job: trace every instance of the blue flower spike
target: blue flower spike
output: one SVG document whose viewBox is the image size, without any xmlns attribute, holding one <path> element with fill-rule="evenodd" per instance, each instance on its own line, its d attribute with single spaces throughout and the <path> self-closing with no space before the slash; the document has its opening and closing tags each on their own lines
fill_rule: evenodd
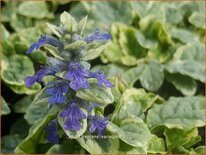
<svg viewBox="0 0 206 155">
<path fill-rule="evenodd" d="M 57 133 L 58 129 L 57 120 L 52 120 L 47 127 L 44 128 L 44 129 L 47 133 L 47 139 L 49 143 L 59 144 L 59 141 Z"/>
<path fill-rule="evenodd" d="M 84 38 L 84 41 L 88 43 L 95 41 L 95 40 L 100 41 L 107 41 L 113 38 L 112 37 L 110 34 L 100 34 L 99 29 L 100 28 L 96 28 L 95 32 L 88 34 L 88 36 Z"/>
<path fill-rule="evenodd" d="M 89 72 L 84 69 L 77 63 L 70 63 L 69 67 L 68 72 L 65 77 L 65 79 L 69 80 L 71 81 L 69 85 L 70 85 L 70 87 L 74 90 L 80 90 L 78 89 L 83 88 L 85 89 L 89 88 L 89 83 L 86 78 L 89 76 Z"/>
<path fill-rule="evenodd" d="M 74 131 L 78 131 L 82 129 L 82 125 L 86 121 L 90 122 L 89 131 L 91 133 L 97 132 L 99 136 L 102 136 L 106 127 L 108 123 L 108 118 L 104 118 L 103 116 L 95 115 L 95 113 L 102 113 L 104 106 L 98 103 L 94 103 L 90 100 L 84 100 L 82 96 L 77 97 L 77 94 L 80 89 L 92 89 L 90 86 L 90 79 L 96 79 L 96 87 L 113 87 L 113 85 L 106 77 L 101 71 L 95 72 L 91 72 L 90 69 L 85 69 L 91 64 L 87 61 L 94 59 L 85 57 L 87 53 L 90 48 L 90 43 L 94 44 L 97 43 L 93 48 L 98 50 L 98 40 L 103 44 L 112 39 L 112 35 L 105 33 L 100 33 L 100 30 L 98 28 L 93 32 L 85 37 L 73 28 L 76 24 L 72 24 L 72 32 L 68 31 L 68 27 L 66 28 L 64 24 L 60 24 L 56 30 L 52 29 L 53 33 L 61 31 L 61 34 L 59 38 L 54 37 L 46 34 L 42 35 L 36 42 L 35 41 L 25 53 L 29 54 L 45 45 L 47 45 L 50 52 L 47 56 L 47 62 L 44 67 L 37 71 L 35 75 L 26 77 L 24 80 L 27 87 L 31 87 L 33 85 L 37 82 L 41 82 L 44 77 L 48 75 L 53 76 L 49 82 L 45 83 L 44 89 L 39 94 L 43 93 L 47 98 L 48 103 L 50 107 L 56 104 L 61 110 L 58 116 L 64 121 L 59 121 L 55 120 L 51 121 L 45 129 L 44 129 L 47 133 L 47 138 L 48 142 L 58 144 L 59 142 L 57 133 L 58 129 L 58 122 L 62 126 L 64 130 Z M 66 20 L 65 16 L 66 18 L 71 16 L 64 12 L 62 17 L 61 15 L 61 20 Z M 67 136 L 71 132 L 66 132 Z M 79 28 L 82 28 L 81 22 Z M 85 42 L 81 44 L 83 40 Z M 72 48 L 65 48 L 70 47 Z"/>
<path fill-rule="evenodd" d="M 67 108 L 66 108 L 60 113 L 60 117 L 66 118 L 66 120 L 64 124 L 64 128 L 67 130 L 76 131 L 80 130 L 81 126 L 80 120 L 82 119 L 86 119 L 86 116 L 80 108 L 78 104 L 73 101 L 72 101 Z"/>
<path fill-rule="evenodd" d="M 40 39 L 36 42 L 32 44 L 28 50 L 25 52 L 28 54 L 34 51 L 34 50 L 38 50 L 39 48 L 45 44 L 49 44 L 56 47 L 61 48 L 63 48 L 64 44 L 55 38 L 46 34 L 47 35 L 42 35 Z"/>
<path fill-rule="evenodd" d="M 91 122 L 91 125 L 89 129 L 89 132 L 92 133 L 94 133 L 97 129 L 98 131 L 98 135 L 100 138 L 103 134 L 106 127 L 109 122 L 108 123 L 108 118 L 106 117 L 102 117 L 98 115 L 92 116 L 91 115 L 89 116 L 88 117 Z"/>
</svg>

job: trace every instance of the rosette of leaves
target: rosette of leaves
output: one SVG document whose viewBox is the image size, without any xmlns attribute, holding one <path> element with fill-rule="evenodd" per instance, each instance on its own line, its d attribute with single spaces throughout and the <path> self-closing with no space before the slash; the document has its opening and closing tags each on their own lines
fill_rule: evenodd
<svg viewBox="0 0 206 155">
<path fill-rule="evenodd" d="M 169 82 L 174 86 L 174 90 L 178 90 L 183 96 L 191 96 L 196 94 L 199 84 L 205 84 L 204 71 L 204 59 L 198 59 L 204 57 L 205 23 L 203 22 L 205 18 L 204 2 L 175 2 L 171 3 L 151 2 L 130 2 L 126 3 L 122 2 L 111 3 L 105 2 L 100 3 L 96 2 L 81 2 L 69 11 L 75 16 L 80 18 L 86 11 L 94 22 L 90 24 L 95 26 L 96 22 L 104 28 L 106 29 L 110 29 L 113 39 L 101 55 L 102 62 L 106 63 L 110 63 L 124 72 L 120 76 L 126 85 L 130 87 L 139 81 L 142 87 L 153 92 L 161 91 L 162 84 Z M 116 9 L 125 11 L 123 15 L 115 11 Z M 113 15 L 108 18 L 108 15 L 103 12 L 104 9 L 108 10 L 107 13 Z M 103 66 L 106 70 L 110 70 L 110 66 L 107 67 Z"/>
<path fill-rule="evenodd" d="M 31 153 L 64 154 L 71 153 L 75 154 L 79 153 L 83 154 L 85 153 L 98 154 L 102 153 L 123 154 L 144 154 L 148 153 L 155 154 L 175 153 L 194 154 L 205 154 L 205 146 L 200 146 L 197 142 L 204 141 L 204 137 L 201 137 L 199 128 L 205 126 L 205 116 L 204 105 L 205 101 L 203 96 L 179 97 L 170 97 L 167 101 L 155 94 L 141 89 L 134 88 L 134 84 L 142 75 L 142 71 L 147 71 L 147 69 L 138 67 L 147 64 L 151 67 L 150 71 L 162 72 L 157 69 L 157 62 L 162 66 L 167 63 L 173 61 L 173 49 L 171 58 L 161 53 L 158 57 L 158 52 L 148 52 L 149 47 L 156 49 L 157 44 L 162 48 L 168 40 L 163 39 L 146 37 L 146 43 L 142 43 L 146 48 L 141 50 L 146 51 L 146 56 L 140 52 L 137 54 L 142 58 L 135 57 L 139 63 L 134 65 L 134 59 L 132 51 L 129 47 L 119 48 L 118 37 L 119 31 L 123 31 L 122 33 L 139 29 L 138 25 L 139 19 L 145 17 L 152 13 L 156 16 L 156 9 L 160 7 L 160 3 L 152 3 L 148 2 L 134 3 L 137 8 L 131 9 L 130 3 L 124 3 L 125 5 L 116 5 L 120 2 L 114 3 L 89 2 L 91 3 L 84 2 L 84 5 L 92 15 L 91 18 L 95 17 L 94 20 L 101 21 L 100 16 L 104 18 L 104 14 L 101 8 L 107 6 L 108 12 L 117 8 L 126 7 L 129 11 L 124 15 L 126 16 L 132 12 L 136 12 L 137 17 L 133 19 L 132 25 L 128 26 L 120 24 L 113 25 L 112 36 L 113 38 L 104 52 L 112 55 L 107 57 L 103 53 L 102 58 L 103 62 L 114 62 L 106 66 L 96 66 L 92 71 L 103 70 L 115 86 L 111 88 L 111 93 L 114 99 L 114 103 L 104 106 L 94 105 L 88 109 L 92 109 L 91 113 L 96 113 L 101 114 L 106 113 L 109 107 L 115 107 L 105 130 L 105 138 L 100 139 L 96 138 L 91 138 L 88 130 L 80 137 L 76 139 L 71 139 L 66 136 L 61 127 L 58 128 L 59 140 L 60 144 L 48 144 L 46 137 L 45 127 L 54 125 L 56 131 L 55 122 L 50 124 L 51 120 L 55 119 L 60 110 L 58 106 L 53 106 L 50 110 L 48 107 L 48 97 L 43 90 L 36 96 L 25 117 L 32 125 L 29 134 L 15 150 L 18 153 Z M 189 56 L 185 49 L 192 47 L 184 44 L 178 39 L 171 38 L 175 45 L 166 45 L 179 47 L 179 44 L 184 46 L 174 56 L 174 60 L 177 58 L 185 61 L 185 59 L 192 61 L 195 52 Z M 198 8 L 196 3 L 182 3 L 178 2 L 177 4 L 173 3 L 168 4 L 173 8 L 178 6 L 182 8 L 185 19 L 193 13 L 197 13 Z M 95 96 L 96 89 L 91 93 L 88 91 L 78 94 L 85 100 L 97 102 L 106 97 Z M 120 61 L 115 59 L 123 50 L 125 56 L 129 55 L 128 61 Z M 178 26 L 178 21 L 184 21 L 180 18 L 175 18 L 175 22 L 171 26 L 187 28 L 182 22 Z M 129 42 L 133 37 L 126 38 L 123 34 L 123 39 L 122 43 Z M 118 26 L 124 28 L 113 34 Z M 85 13 L 83 9 L 76 9 L 78 13 Z M 128 24 L 129 18 L 122 18 L 124 22 Z M 200 60 L 200 57 L 195 56 L 194 60 Z M 90 7 L 99 11 L 91 11 Z M 116 17 L 120 14 L 111 13 Z M 174 18 L 169 17 L 168 20 L 172 21 Z M 96 81 L 91 81 L 96 87 Z M 112 22 L 119 18 L 113 18 Z M 151 62 L 154 58 L 158 60 Z M 116 61 L 109 61 L 114 58 Z M 198 27 L 197 32 L 201 31 Z M 149 34 L 154 31 L 148 31 Z M 71 137 L 71 131 L 68 135 Z M 106 52 L 110 49 L 110 53 Z M 110 7 L 111 4 L 115 7 Z M 175 12 L 180 12 L 175 9 Z M 190 25 L 192 29 L 195 28 Z M 146 60 L 140 60 L 146 58 Z M 95 14 L 97 12 L 100 14 Z"/>
</svg>

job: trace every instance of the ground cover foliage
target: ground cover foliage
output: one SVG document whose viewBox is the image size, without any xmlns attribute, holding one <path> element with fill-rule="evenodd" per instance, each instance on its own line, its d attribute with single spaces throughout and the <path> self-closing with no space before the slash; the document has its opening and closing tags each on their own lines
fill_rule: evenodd
<svg viewBox="0 0 206 155">
<path fill-rule="evenodd" d="M 205 118 L 205 94 L 204 90 L 205 82 L 205 13 L 204 2 L 53 2 L 43 2 L 27 1 L 23 2 L 2 2 L 1 48 L 2 48 L 1 60 L 2 100 L 1 104 L 2 110 L 2 153 L 40 153 L 53 154 L 57 153 L 74 154 L 82 154 L 86 153 L 95 154 L 105 153 L 122 154 L 165 154 L 169 153 L 199 154 L 205 154 L 204 134 Z M 59 110 L 58 106 L 48 107 L 48 97 L 43 92 L 44 88 L 42 84 L 36 83 L 31 87 L 27 88 L 23 79 L 27 76 L 33 76 L 40 66 L 46 64 L 48 54 L 43 47 L 27 56 L 26 52 L 32 44 L 38 40 L 41 34 L 54 34 L 55 30 L 51 31 L 46 23 L 58 25 L 61 16 L 59 15 L 65 11 L 72 15 L 78 22 L 88 14 L 85 30 L 85 36 L 91 32 L 97 27 L 102 31 L 112 35 L 112 40 L 107 43 L 105 47 L 100 46 L 95 50 L 90 50 L 84 60 L 90 60 L 92 71 L 102 70 L 115 87 L 104 89 L 93 86 L 89 89 L 77 91 L 76 96 L 85 100 L 99 103 L 103 106 L 94 111 L 109 117 L 109 122 L 105 130 L 103 138 L 87 138 L 90 134 L 86 128 L 73 137 L 73 133 L 63 130 L 59 125 L 58 132 L 60 144 L 48 143 L 46 133 L 44 129 L 52 119 L 57 118 Z M 51 79 L 46 78 L 42 81 L 46 83 Z M 5 125 L 10 118 L 9 126 Z M 59 57 L 53 52 L 54 56 Z"/>
</svg>

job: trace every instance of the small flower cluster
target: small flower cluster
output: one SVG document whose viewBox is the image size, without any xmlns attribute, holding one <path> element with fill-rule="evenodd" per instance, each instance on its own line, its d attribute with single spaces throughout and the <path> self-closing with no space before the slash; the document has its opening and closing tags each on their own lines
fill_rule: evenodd
<svg viewBox="0 0 206 155">
<path fill-rule="evenodd" d="M 64 119 L 64 130 L 77 131 L 81 129 L 81 122 L 84 118 L 88 120 L 90 125 L 89 132 L 92 133 L 98 130 L 98 135 L 102 137 L 104 130 L 108 123 L 108 118 L 105 118 L 96 114 L 92 116 L 91 112 L 98 104 L 87 101 L 90 105 L 87 109 L 87 114 L 82 111 L 82 105 L 78 102 L 86 102 L 81 99 L 75 96 L 75 92 L 81 89 L 90 89 L 90 84 L 89 79 L 96 79 L 98 87 L 113 87 L 113 84 L 107 80 L 106 76 L 100 71 L 96 72 L 91 72 L 89 68 L 84 67 L 84 66 L 81 59 L 87 51 L 86 45 L 100 41 L 106 42 L 106 41 L 111 39 L 111 35 L 107 34 L 100 34 L 98 27 L 96 30 L 85 37 L 82 37 L 81 33 L 77 33 L 77 29 L 68 29 L 69 25 L 65 25 L 65 19 L 62 19 L 62 24 L 53 31 L 59 38 L 54 37 L 49 35 L 42 35 L 40 39 L 36 42 L 31 45 L 31 47 L 25 52 L 28 54 L 44 46 L 49 45 L 48 47 L 52 47 L 51 49 L 58 51 L 59 57 L 48 57 L 47 65 L 46 65 L 41 69 L 33 76 L 29 76 L 25 78 L 26 87 L 30 87 L 36 83 L 34 82 L 41 82 L 46 75 L 54 76 L 55 80 L 48 82 L 45 87 L 45 93 L 49 96 L 48 100 L 50 107 L 56 104 L 65 108 L 60 112 L 59 116 Z M 49 142 L 59 143 L 57 133 L 58 127 L 57 121 L 53 119 L 45 129 L 48 133 L 47 138 Z M 71 45 L 79 41 L 85 42 L 81 46 L 77 47 L 73 47 L 72 49 L 67 48 L 69 43 Z M 69 20 L 69 15 L 65 12 L 64 15 L 66 14 Z M 67 24 L 70 22 L 66 22 Z"/>
</svg>

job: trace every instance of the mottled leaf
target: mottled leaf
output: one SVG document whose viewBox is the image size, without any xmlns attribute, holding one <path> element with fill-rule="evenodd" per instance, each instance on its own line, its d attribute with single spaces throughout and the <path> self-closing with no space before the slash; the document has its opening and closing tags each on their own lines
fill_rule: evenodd
<svg viewBox="0 0 206 155">
<path fill-rule="evenodd" d="M 46 2 L 41 2 L 31 1 L 29 2 L 23 2 L 19 5 L 18 9 L 18 13 L 27 17 L 35 18 L 40 19 L 46 17 L 48 13 L 48 10 Z"/>
<path fill-rule="evenodd" d="M 113 103 L 114 99 L 114 98 L 111 92 L 111 89 L 109 88 L 99 86 L 95 83 L 91 83 L 93 84 L 90 84 L 90 88 L 88 89 L 82 89 L 78 90 L 76 96 L 82 99 L 87 100 L 93 102 L 105 104 Z"/>
<path fill-rule="evenodd" d="M 154 130 L 159 126 L 165 126 L 169 128 L 177 128 L 185 130 L 190 130 L 195 127 L 201 127 L 205 125 L 205 124 L 204 112 L 205 114 L 204 105 L 205 102 L 204 97 L 199 96 L 199 97 L 194 96 L 192 97 L 171 97 L 166 103 L 159 105 L 154 105 L 154 107 L 148 111 L 147 122 L 148 127 L 153 131 Z"/>
<path fill-rule="evenodd" d="M 158 90 L 161 86 L 163 82 L 164 79 L 163 68 L 159 63 L 152 61 L 149 62 L 145 64 L 142 64 L 143 67 L 140 79 L 141 85 L 145 88 L 150 91 L 154 91 Z"/>
</svg>

